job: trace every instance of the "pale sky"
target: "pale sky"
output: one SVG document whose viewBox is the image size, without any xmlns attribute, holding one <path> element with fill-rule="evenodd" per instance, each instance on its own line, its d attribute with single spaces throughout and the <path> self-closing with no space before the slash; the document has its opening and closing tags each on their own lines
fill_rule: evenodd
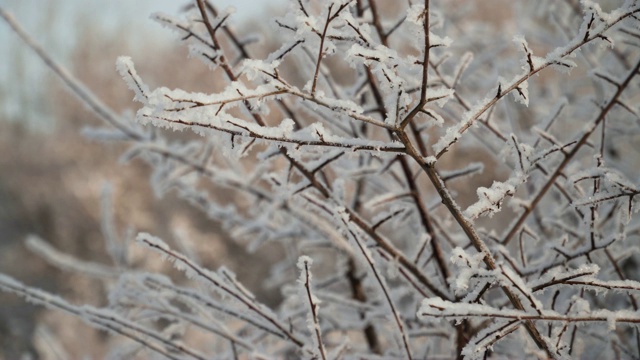
<svg viewBox="0 0 640 360">
<path fill-rule="evenodd" d="M 95 26 L 104 31 L 104 37 L 111 36 L 108 30 L 136 30 L 127 32 L 134 41 L 148 42 L 153 37 L 160 41 L 173 38 L 171 33 L 149 18 L 152 13 L 161 12 L 177 15 L 182 7 L 191 0 L 0 0 L 0 6 L 11 13 L 32 36 L 58 61 L 64 64 L 79 35 L 78 29 L 87 28 L 87 25 Z M 47 119 L 47 113 L 39 106 L 37 98 L 44 96 L 39 85 L 44 77 L 49 71 L 37 57 L 21 43 L 4 22 L 0 19 L 0 91 L 0 120 L 7 119 L 17 121 L 37 121 L 36 128 L 51 123 L 53 119 Z M 236 10 L 230 23 L 250 21 L 254 18 L 266 21 L 264 14 L 269 8 L 277 12 L 286 9 L 287 0 L 209 0 L 220 10 L 232 5 Z"/>
</svg>

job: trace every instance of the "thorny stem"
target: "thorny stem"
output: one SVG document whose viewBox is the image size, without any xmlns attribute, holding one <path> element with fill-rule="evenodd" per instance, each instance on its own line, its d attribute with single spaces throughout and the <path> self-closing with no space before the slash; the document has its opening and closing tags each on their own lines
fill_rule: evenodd
<svg viewBox="0 0 640 360">
<path fill-rule="evenodd" d="M 489 123 L 488 118 L 491 114 L 490 111 L 485 120 L 479 119 L 480 123 L 499 139 L 505 143 L 508 139 L 502 133 L 491 124 Z M 455 90 L 455 83 L 450 82 L 449 80 L 440 73 L 439 67 L 435 66 L 431 64 L 435 74 L 438 76 L 438 80 L 442 82 L 447 88 Z M 470 105 L 461 97 L 458 91 L 455 91 L 453 95 L 466 112 L 471 109 Z M 553 184 L 567 200 L 571 202 L 571 197 L 563 186 L 557 181 Z M 544 130 L 547 131 L 564 107 L 564 105 L 558 109 L 552 121 L 549 122 Z M 548 175 L 548 173 L 543 166 L 536 162 L 535 165 L 536 169 L 542 172 L 543 174 Z M 425 155 L 425 151 L 422 151 L 423 146 L 420 146 L 421 137 L 417 135 L 415 137 L 418 141 L 418 145 L 421 150 L 421 154 Z M 534 148 L 538 147 L 539 139 L 535 143 Z M 580 213 L 580 210 L 576 208 L 576 212 Z M 490 108 L 494 110 L 494 107 Z"/>
<path fill-rule="evenodd" d="M 412 194 L 413 199 L 419 214 L 422 226 L 431 238 L 429 245 L 436 259 L 444 284 L 446 284 L 450 273 L 440 244 L 436 237 L 434 228 L 421 192 L 414 179 L 406 156 L 398 156 L 399 161 L 408 186 Z M 366 68 L 367 79 L 376 103 L 384 119 L 388 116 L 384 101 L 374 77 L 369 67 Z M 387 46 L 387 37 L 384 32 L 374 0 L 369 0 L 369 4 L 371 9 L 374 25 L 382 44 Z M 423 246 L 417 253 L 415 257 L 416 265 L 427 246 Z M 428 60 L 428 47 L 425 47 L 425 56 Z M 425 8 L 429 9 L 429 0 L 425 1 Z M 428 21 L 428 13 L 425 13 L 425 21 Z M 424 41 L 428 43 L 428 31 Z M 422 144 L 421 138 L 417 137 L 419 144 Z M 423 68 L 423 75 L 426 75 L 426 68 Z M 426 99 L 426 85 L 425 88 L 424 96 Z M 423 78 L 423 86 L 427 80 Z M 428 24 L 424 26 L 429 28 Z"/>
</svg>

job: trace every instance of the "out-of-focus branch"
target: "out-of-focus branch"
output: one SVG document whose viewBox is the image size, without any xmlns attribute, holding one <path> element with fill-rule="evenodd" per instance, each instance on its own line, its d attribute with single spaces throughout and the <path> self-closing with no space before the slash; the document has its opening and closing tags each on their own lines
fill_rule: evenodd
<svg viewBox="0 0 640 360">
<path fill-rule="evenodd" d="M 21 39 L 28 46 L 37 54 L 40 58 L 68 87 L 74 95 L 78 97 L 82 102 L 100 118 L 118 129 L 130 139 L 139 141 L 143 140 L 147 137 L 130 126 L 124 123 L 122 119 L 110 108 L 103 102 L 88 88 L 61 65 L 54 60 L 22 27 L 14 18 L 14 17 L 0 6 L 0 15 L 4 20 Z"/>
</svg>

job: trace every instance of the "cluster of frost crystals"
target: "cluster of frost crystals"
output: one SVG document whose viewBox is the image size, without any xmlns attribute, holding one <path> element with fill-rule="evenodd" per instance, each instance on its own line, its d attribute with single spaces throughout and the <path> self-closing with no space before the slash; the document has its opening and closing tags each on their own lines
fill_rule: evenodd
<svg viewBox="0 0 640 360">
<path fill-rule="evenodd" d="M 150 185 L 159 198 L 171 194 L 202 212 L 233 245 L 215 244 L 226 251 L 242 249 L 241 255 L 219 256 L 222 265 L 212 270 L 200 262 L 210 244 L 189 247 L 189 231 L 172 227 L 173 239 L 161 240 L 157 230 L 121 236 L 114 224 L 118 209 L 110 209 L 106 190 L 103 229 L 110 258 L 99 264 L 70 257 L 39 238 L 29 237 L 27 247 L 57 267 L 104 281 L 109 301 L 105 308 L 81 307 L 0 274 L 0 289 L 82 318 L 85 322 L 127 339 L 112 357 L 224 358 L 403 359 L 432 358 L 611 358 L 640 355 L 635 328 L 640 321 L 637 311 L 640 179 L 638 146 L 640 3 L 631 0 L 620 6 L 589 0 L 566 2 L 508 1 L 499 27 L 483 19 L 484 2 L 290 0 L 285 16 L 253 24 L 261 27 L 258 38 L 237 30 L 232 10 L 218 11 L 211 2 L 195 1 L 179 15 L 154 14 L 152 19 L 172 30 L 191 55 L 214 70 L 215 89 L 202 92 L 153 84 L 151 65 L 143 59 L 120 57 L 115 64 L 138 106 L 135 115 L 119 117 L 63 71 L 53 69 L 109 125 L 84 131 L 95 138 L 129 144 L 122 161 L 140 159 L 150 167 Z M 129 261 L 133 246 L 140 246 L 146 257 L 168 259 L 181 275 Z M 259 281 L 248 287 L 239 281 L 248 273 Z M 247 253 L 262 257 L 269 269 L 260 268 Z M 269 306 L 260 300 L 281 297 L 283 302 Z"/>
<path fill-rule="evenodd" d="M 480 187 L 476 190 L 479 200 L 475 203 L 467 208 L 464 213 L 466 217 L 473 219 L 478 218 L 480 215 L 487 214 L 491 215 L 501 209 L 502 203 L 506 197 L 515 195 L 515 187 L 511 184 L 502 182 L 494 181 L 490 188 Z"/>
<path fill-rule="evenodd" d="M 474 254 L 469 254 L 459 247 L 453 249 L 450 261 L 459 268 L 459 270 L 453 283 L 455 290 L 460 293 L 466 293 L 470 286 L 471 279 L 477 275 L 482 263 L 484 259 L 484 254 L 480 253 Z"/>
</svg>

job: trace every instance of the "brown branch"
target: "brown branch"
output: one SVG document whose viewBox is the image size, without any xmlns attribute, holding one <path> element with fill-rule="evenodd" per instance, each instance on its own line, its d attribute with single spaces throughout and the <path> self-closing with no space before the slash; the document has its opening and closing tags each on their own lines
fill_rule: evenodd
<svg viewBox="0 0 640 360">
<path fill-rule="evenodd" d="M 509 86 L 503 89 L 494 97 L 489 100 L 471 115 L 458 130 L 459 135 L 464 134 L 480 117 L 484 113 L 513 90 L 519 89 L 522 84 L 534 75 L 552 65 L 557 64 L 553 61 L 547 61 L 536 68 L 528 72 L 517 79 Z M 570 47 L 560 54 L 557 58 L 561 59 L 566 57 L 590 42 L 598 38 L 603 33 L 619 22 L 631 16 L 640 10 L 636 9 L 621 15 L 614 21 L 608 23 L 599 33 L 591 35 L 586 34 L 584 39 L 579 43 Z M 438 159 L 448 151 L 452 145 L 458 142 L 461 137 L 460 136 L 437 153 L 436 158 Z"/>
<path fill-rule="evenodd" d="M 398 127 L 402 131 L 423 108 L 428 102 L 427 94 L 428 82 L 428 73 L 430 53 L 431 48 L 430 43 L 430 15 L 429 0 L 424 0 L 424 12 L 422 15 L 424 18 L 423 22 L 424 40 L 424 47 L 422 63 L 422 81 L 421 86 L 420 99 L 418 103 L 411 111 L 401 122 Z"/>
<path fill-rule="evenodd" d="M 313 80 L 311 91 L 311 95 L 314 96 L 316 91 L 317 82 L 320 68 L 322 59 L 324 52 L 324 42 L 326 37 L 326 33 L 329 25 L 331 21 L 331 11 L 333 7 L 333 4 L 330 4 L 327 13 L 327 19 L 326 19 L 323 31 L 320 37 L 320 43 Z"/>
<path fill-rule="evenodd" d="M 399 131 L 396 133 L 406 148 L 407 154 L 413 158 L 421 167 L 427 175 L 440 196 L 443 203 L 467 236 L 476 250 L 484 255 L 484 262 L 490 270 L 499 270 L 495 260 L 487 245 L 481 238 L 469 220 L 464 217 L 460 208 L 456 203 L 434 166 L 434 163 L 428 163 L 417 151 L 404 131 Z M 555 358 L 556 356 L 548 343 L 542 336 L 532 322 L 526 321 L 525 326 L 535 343 L 546 352 L 548 356 Z M 503 287 L 504 292 L 513 306 L 520 311 L 525 309 L 520 299 L 510 289 Z"/>
<path fill-rule="evenodd" d="M 616 100 L 621 96 L 624 91 L 629 85 L 631 81 L 637 74 L 640 69 L 640 60 L 633 68 L 604 108 L 601 111 L 594 121 L 592 126 L 583 134 L 569 153 L 564 158 L 553 173 L 548 180 L 530 203 L 529 207 L 523 212 L 501 242 L 505 245 L 508 244 L 513 237 L 519 230 L 529 215 L 542 199 L 546 193 L 552 186 L 565 168 L 579 151 L 587 142 L 588 139 L 600 123 L 604 120 L 606 116 L 616 104 Z"/>
<path fill-rule="evenodd" d="M 303 272 L 303 278 L 304 282 L 303 284 L 307 298 L 310 308 L 311 316 L 313 323 L 315 334 L 318 344 L 318 350 L 322 359 L 326 360 L 327 358 L 325 347 L 322 338 L 318 316 L 318 305 L 315 301 L 311 291 L 311 286 L 310 259 L 305 257 L 304 257 L 299 260 L 303 263 L 304 267 Z"/>
</svg>

